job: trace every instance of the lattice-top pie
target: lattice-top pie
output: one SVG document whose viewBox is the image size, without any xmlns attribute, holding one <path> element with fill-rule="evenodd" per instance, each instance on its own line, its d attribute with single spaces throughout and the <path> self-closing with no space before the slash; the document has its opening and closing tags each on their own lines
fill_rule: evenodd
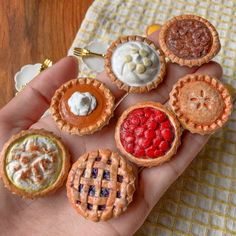
<svg viewBox="0 0 236 236">
<path fill-rule="evenodd" d="M 86 218 L 94 221 L 107 220 L 113 217 L 117 217 L 127 209 L 127 207 L 132 200 L 135 189 L 134 181 L 135 181 L 131 165 L 121 156 L 117 153 L 112 152 L 109 150 L 99 150 L 83 154 L 73 165 L 68 177 L 67 184 L 67 194 L 70 201 L 77 212 Z"/>
</svg>

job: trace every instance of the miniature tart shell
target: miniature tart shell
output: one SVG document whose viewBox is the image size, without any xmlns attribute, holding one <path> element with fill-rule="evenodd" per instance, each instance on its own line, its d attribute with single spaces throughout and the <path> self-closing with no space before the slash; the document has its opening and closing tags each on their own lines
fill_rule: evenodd
<svg viewBox="0 0 236 236">
<path fill-rule="evenodd" d="M 133 195 L 135 191 L 135 176 L 131 165 L 119 154 L 106 149 L 101 150 L 93 151 L 84 154 L 74 163 L 69 173 L 67 181 L 67 196 L 74 209 L 85 218 L 96 222 L 99 221 L 106 221 L 113 217 L 117 217 L 123 213 L 133 199 Z M 100 196 L 101 190 L 103 188 L 109 188 L 109 192 L 108 196 Z M 89 189 L 91 185 L 95 187 L 95 196 L 89 196 Z M 109 180 L 103 179 L 104 171 L 105 170 L 109 171 Z M 97 168 L 97 175 L 95 178 L 91 176 L 93 168 Z M 105 205 L 105 209 L 101 211 L 97 207 L 101 204 Z M 93 209 L 88 211 L 87 207 L 88 203 L 92 204 Z M 123 180 L 122 182 L 118 182 L 117 176 L 122 175 Z M 79 192 L 78 188 L 82 183 L 84 191 Z M 120 191 L 120 198 L 117 198 L 117 191 Z M 111 164 L 107 164 L 109 160 Z M 81 201 L 78 205 L 77 201 Z"/>
<path fill-rule="evenodd" d="M 111 44 L 107 51 L 105 58 L 105 69 L 109 77 L 112 81 L 112 82 L 116 84 L 119 89 L 124 90 L 130 93 L 144 93 L 156 88 L 163 80 L 166 73 L 166 64 L 165 57 L 162 51 L 150 40 L 146 38 L 140 36 L 134 35 L 130 35 L 132 36 L 124 36 L 119 38 Z M 120 80 L 117 78 L 112 69 L 111 58 L 112 60 L 112 55 L 116 48 L 120 45 L 130 41 L 135 41 L 144 42 L 150 46 L 151 48 L 155 49 L 155 50 L 159 57 L 160 69 L 156 79 L 144 86 L 130 86 L 124 83 Z"/>
<path fill-rule="evenodd" d="M 18 195 L 24 198 L 28 198 L 33 199 L 46 196 L 47 195 L 52 194 L 62 186 L 66 179 L 71 165 L 70 162 L 70 156 L 69 152 L 62 142 L 60 138 L 51 132 L 41 129 L 30 129 L 28 130 L 24 130 L 17 134 L 12 136 L 4 145 L 2 151 L 0 155 L 1 159 L 0 166 L 0 174 L 2 178 L 5 187 L 9 190 L 14 194 Z M 53 184 L 42 190 L 33 192 L 27 192 L 19 188 L 12 183 L 7 176 L 7 174 L 5 168 L 5 160 L 7 156 L 6 155 L 8 151 L 12 144 L 17 143 L 17 140 L 21 139 L 23 137 L 30 136 L 33 135 L 40 135 L 45 136 L 50 139 L 59 147 L 61 151 L 62 165 L 60 173 L 57 178 L 55 182 Z"/>
<path fill-rule="evenodd" d="M 124 155 L 132 162 L 139 166 L 147 167 L 151 167 L 160 165 L 170 160 L 173 155 L 176 154 L 178 148 L 181 143 L 181 133 L 182 133 L 180 124 L 173 113 L 165 106 L 159 103 L 153 102 L 142 102 L 130 107 L 126 110 L 124 112 L 119 119 L 115 129 L 115 139 L 117 147 L 123 155 Z M 175 136 L 170 149 L 162 156 L 154 158 L 147 159 L 136 157 L 126 151 L 123 146 L 121 142 L 120 133 L 121 126 L 123 122 L 129 114 L 132 111 L 138 108 L 144 108 L 146 107 L 150 107 L 161 111 L 165 113 L 168 117 L 174 129 Z"/>
<path fill-rule="evenodd" d="M 203 135 L 212 133 L 223 126 L 227 121 L 232 111 L 232 99 L 228 90 L 219 80 L 213 77 L 206 75 L 190 74 L 192 75 L 187 75 L 179 80 L 174 86 L 170 94 L 169 104 L 173 112 L 174 112 L 184 128 L 189 130 L 192 133 L 197 133 Z M 198 81 L 206 83 L 218 92 L 218 93 L 221 98 L 223 103 L 221 115 L 214 118 L 215 121 L 211 124 L 204 124 L 204 122 L 201 124 L 197 124 L 192 121 L 188 118 L 186 116 L 181 110 L 180 103 L 179 105 L 179 100 L 182 95 L 181 91 L 186 84 L 193 84 L 192 88 L 194 91 L 194 82 L 200 82 Z M 221 102 L 219 101 L 216 106 Z"/>
<path fill-rule="evenodd" d="M 89 78 L 80 78 L 74 79 L 69 81 L 61 86 L 55 93 L 52 99 L 51 104 L 51 114 L 60 129 L 67 132 L 71 134 L 75 134 L 80 136 L 90 134 L 102 129 L 106 125 L 108 124 L 110 119 L 113 115 L 115 107 L 115 99 L 113 95 L 109 89 L 100 81 L 95 79 Z M 103 95 L 103 101 L 105 104 L 104 112 L 101 113 L 100 118 L 97 119 L 97 121 L 87 126 L 81 127 L 72 124 L 61 116 L 60 111 L 60 102 L 67 90 L 74 87 L 79 85 L 83 86 L 84 85 L 88 85 L 100 91 Z M 93 112 L 87 116 L 89 117 Z"/>
<path fill-rule="evenodd" d="M 160 47 L 164 53 L 166 57 L 170 59 L 171 62 L 176 63 L 182 66 L 189 66 L 187 67 L 199 66 L 203 64 L 208 63 L 213 57 L 217 55 L 217 54 L 220 50 L 221 46 L 219 38 L 218 33 L 215 28 L 210 22 L 203 18 L 195 15 L 182 15 L 174 17 L 165 23 L 161 28 L 159 36 L 159 41 Z M 210 51 L 204 56 L 200 58 L 196 59 L 186 59 L 176 56 L 168 47 L 166 43 L 166 38 L 169 27 L 176 22 L 180 20 L 186 20 L 184 19 L 195 20 L 202 22 L 209 30 L 211 34 L 212 38 L 212 45 Z"/>
</svg>

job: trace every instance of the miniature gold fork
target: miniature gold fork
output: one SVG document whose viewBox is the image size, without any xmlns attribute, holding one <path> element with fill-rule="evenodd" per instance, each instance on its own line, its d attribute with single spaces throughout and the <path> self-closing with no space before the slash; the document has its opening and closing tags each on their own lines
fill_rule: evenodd
<svg viewBox="0 0 236 236">
<path fill-rule="evenodd" d="M 76 48 L 78 47 L 74 48 L 73 53 L 74 55 L 79 57 L 90 56 L 96 56 L 103 57 L 104 59 L 105 55 L 106 54 L 101 54 L 93 52 L 90 51 L 90 50 L 83 48 Z"/>
<path fill-rule="evenodd" d="M 40 72 L 44 71 L 46 68 L 47 70 L 47 68 L 52 66 L 52 61 L 51 60 L 47 58 L 47 59 L 44 60 L 40 68 Z"/>
</svg>

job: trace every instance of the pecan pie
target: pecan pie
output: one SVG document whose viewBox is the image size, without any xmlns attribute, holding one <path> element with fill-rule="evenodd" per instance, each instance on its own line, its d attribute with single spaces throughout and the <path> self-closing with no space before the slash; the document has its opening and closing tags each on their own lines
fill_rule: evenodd
<svg viewBox="0 0 236 236">
<path fill-rule="evenodd" d="M 113 217 L 117 217 L 125 211 L 132 200 L 135 189 L 135 179 L 131 165 L 121 156 L 117 153 L 106 150 L 97 150 L 85 154 L 80 157 L 77 162 L 74 163 L 68 177 L 67 184 L 67 195 L 72 205 L 76 210 L 80 214 L 84 217 L 94 221 L 105 221 Z"/>
<path fill-rule="evenodd" d="M 5 144 L 1 153 L 1 162 L 0 166 L 1 176 L 5 186 L 13 193 L 28 198 L 34 198 L 43 196 L 56 191 L 64 182 L 67 176 L 70 166 L 70 158 L 67 150 L 59 138 L 50 132 L 43 130 L 32 130 L 23 131 L 18 134 L 12 136 Z"/>
<path fill-rule="evenodd" d="M 166 65 L 165 58 L 162 52 L 153 42 L 146 38 L 139 36 L 125 36 L 118 39 L 111 44 L 107 51 L 105 59 L 105 68 L 110 79 L 117 85 L 119 89 L 125 90 L 132 93 L 140 93 L 147 92 L 157 87 L 162 81 L 165 75 L 166 71 Z"/>
<path fill-rule="evenodd" d="M 191 75 L 187 75 L 179 80 L 174 86 L 170 94 L 170 99 L 169 103 L 173 111 L 176 115 L 184 127 L 193 133 L 205 134 L 212 133 L 223 126 L 227 121 L 231 113 L 232 109 L 232 100 L 228 90 L 219 80 L 210 76 L 206 75 L 193 74 Z"/>
<path fill-rule="evenodd" d="M 167 57 L 173 62 L 191 67 L 194 66 L 199 66 L 210 61 L 220 50 L 220 43 L 218 34 L 214 26 L 210 22 L 203 18 L 195 15 L 181 15 L 171 19 L 164 24 L 160 31 L 159 38 L 160 47 L 163 51 L 166 57 Z"/>
<path fill-rule="evenodd" d="M 80 135 L 91 134 L 99 130 L 108 123 L 113 114 L 114 109 L 115 105 L 114 103 L 115 101 L 114 97 L 108 88 L 101 82 L 97 80 L 90 78 L 78 78 L 80 79 L 75 79 L 68 82 L 63 85 L 57 90 L 52 99 L 51 106 L 51 113 L 59 128 L 64 131 L 74 134 Z"/>
<path fill-rule="evenodd" d="M 168 110 L 165 106 L 159 103 L 151 102 L 142 102 L 127 109 L 122 115 L 118 121 L 115 132 L 115 138 L 118 149 L 131 161 L 140 166 L 145 166 L 150 167 L 162 164 L 170 159 L 175 154 L 180 143 L 180 136 L 181 134 L 180 125 L 174 114 Z"/>
</svg>

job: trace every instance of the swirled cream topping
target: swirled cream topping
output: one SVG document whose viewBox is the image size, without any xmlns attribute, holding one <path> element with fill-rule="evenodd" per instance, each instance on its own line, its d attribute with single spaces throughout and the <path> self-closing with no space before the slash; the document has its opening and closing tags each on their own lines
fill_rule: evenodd
<svg viewBox="0 0 236 236">
<path fill-rule="evenodd" d="M 51 140 L 47 137 L 40 135 L 31 135 L 23 138 L 16 142 L 9 148 L 6 159 L 6 172 L 9 179 L 15 186 L 28 192 L 33 192 L 42 190 L 46 188 L 55 182 L 61 170 L 62 166 L 62 162 L 61 151 L 59 147 Z"/>
<path fill-rule="evenodd" d="M 81 116 L 85 116 L 89 114 L 96 108 L 97 104 L 96 98 L 88 92 L 83 93 L 77 92 L 76 92 L 72 94 L 72 95 L 68 100 L 68 104 L 70 108 L 70 110 L 74 115 Z"/>
<path fill-rule="evenodd" d="M 112 69 L 117 78 L 127 85 L 139 87 L 140 86 L 144 86 L 150 83 L 155 80 L 160 68 L 160 64 L 159 57 L 154 48 L 153 48 L 144 42 L 134 41 L 129 41 L 118 46 L 113 53 L 111 61 L 112 65 Z"/>
</svg>

